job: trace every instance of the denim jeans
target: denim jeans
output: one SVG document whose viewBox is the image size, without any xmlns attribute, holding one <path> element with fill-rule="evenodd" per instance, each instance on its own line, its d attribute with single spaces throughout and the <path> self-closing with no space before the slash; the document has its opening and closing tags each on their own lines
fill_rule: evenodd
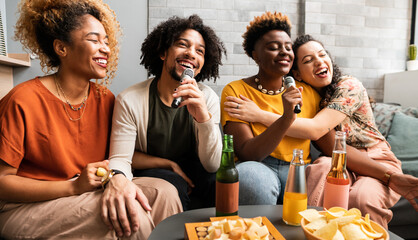
<svg viewBox="0 0 418 240">
<path fill-rule="evenodd" d="M 239 205 L 271 205 L 282 204 L 287 178 L 290 163 L 269 156 L 260 162 L 250 161 L 237 164 L 237 169 L 239 173 Z"/>
</svg>

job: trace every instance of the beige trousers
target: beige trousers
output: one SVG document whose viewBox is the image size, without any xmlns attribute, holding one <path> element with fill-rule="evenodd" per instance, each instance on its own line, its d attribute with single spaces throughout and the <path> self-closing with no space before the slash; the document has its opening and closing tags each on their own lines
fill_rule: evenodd
<svg viewBox="0 0 418 240">
<path fill-rule="evenodd" d="M 388 222 L 392 219 L 393 215 L 392 211 L 388 209 L 396 204 L 396 202 L 400 199 L 400 195 L 395 192 L 378 180 L 370 177 L 357 175 L 355 173 L 348 171 L 351 183 L 349 195 L 349 208 L 357 208 L 361 210 L 363 216 L 368 212 L 372 220 L 380 224 L 387 229 L 388 227 Z M 327 157 L 320 157 L 311 164 L 307 166 L 306 171 L 308 198 L 308 206 L 322 206 L 323 202 L 324 190 L 326 177 L 331 167 L 331 158 Z M 402 173 L 401 162 L 395 156 L 386 143 L 382 141 L 375 146 L 361 151 L 367 152 L 370 158 L 371 158 L 393 171 Z"/>
<path fill-rule="evenodd" d="M 0 236 L 6 239 L 117 239 L 114 231 L 110 231 L 102 220 L 100 215 L 102 190 L 92 191 L 80 195 L 67 197 L 43 202 L 33 203 L 10 203 L 0 202 Z M 176 188 L 172 185 L 164 180 L 155 178 L 141 177 L 143 178 L 134 178 L 133 182 L 142 190 L 147 197 L 152 208 L 150 215 L 141 208 L 140 217 L 140 226 L 139 231 L 132 235 L 129 239 L 147 239 L 154 227 L 160 222 L 167 217 L 182 211 L 182 206 Z"/>
</svg>

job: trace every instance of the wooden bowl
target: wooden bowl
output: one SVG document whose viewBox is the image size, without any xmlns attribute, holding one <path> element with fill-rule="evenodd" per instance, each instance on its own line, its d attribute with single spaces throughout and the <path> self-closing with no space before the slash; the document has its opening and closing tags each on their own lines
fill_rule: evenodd
<svg viewBox="0 0 418 240">
<path fill-rule="evenodd" d="M 305 236 L 308 240 L 325 240 L 322 238 L 318 238 L 320 237 L 315 236 L 307 229 L 305 227 L 309 222 L 304 218 L 302 216 L 301 222 L 301 226 L 304 232 Z M 382 237 L 379 239 L 389 240 L 389 235 L 387 231 L 379 224 L 371 220 L 370 219 L 370 223 L 373 228 L 376 232 L 383 233 Z M 325 215 L 326 212 L 324 211 L 319 211 L 320 214 Z M 364 220 L 364 217 L 361 218 Z"/>
</svg>

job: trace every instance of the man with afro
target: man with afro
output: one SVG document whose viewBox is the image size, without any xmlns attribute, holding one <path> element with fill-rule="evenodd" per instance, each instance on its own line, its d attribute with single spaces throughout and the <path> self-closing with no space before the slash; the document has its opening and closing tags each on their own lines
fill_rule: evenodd
<svg viewBox="0 0 418 240">
<path fill-rule="evenodd" d="M 115 170 L 118 174 L 111 179 L 104 194 L 106 199 L 105 204 L 115 206 L 111 211 L 117 211 L 121 225 L 129 226 L 125 213 L 116 210 L 128 208 L 129 214 L 129 206 L 118 206 L 117 198 L 121 196 L 128 198 L 133 194 L 130 189 L 122 187 L 135 176 L 162 178 L 170 182 L 177 188 L 184 210 L 188 209 L 190 201 L 190 194 L 200 198 L 202 203 L 207 207 L 214 206 L 215 196 L 215 173 L 219 166 L 222 152 L 221 133 L 219 128 L 220 114 L 219 98 L 211 88 L 201 83 L 204 79 L 217 79 L 222 56 L 226 51 L 223 44 L 211 28 L 203 24 L 202 19 L 195 14 L 187 18 L 173 17 L 159 24 L 147 37 L 142 45 L 142 51 L 141 62 L 153 77 L 147 80 L 136 84 L 123 91 L 116 99 L 112 127 L 109 168 Z M 194 76 L 182 80 L 181 75 L 187 69 L 193 70 Z M 171 106 L 174 99 L 182 97 L 182 101 L 177 108 Z"/>
</svg>

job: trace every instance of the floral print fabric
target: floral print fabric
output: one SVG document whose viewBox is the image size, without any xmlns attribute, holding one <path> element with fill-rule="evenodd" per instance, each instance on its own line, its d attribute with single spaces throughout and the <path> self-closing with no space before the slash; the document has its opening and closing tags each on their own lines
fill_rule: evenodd
<svg viewBox="0 0 418 240">
<path fill-rule="evenodd" d="M 381 140 L 385 141 L 385 139 L 376 126 L 372 110 L 366 90 L 359 80 L 350 76 L 343 76 L 337 85 L 337 88 L 330 100 L 330 102 L 327 108 L 339 111 L 347 115 L 347 116 L 336 128 L 337 130 L 346 132 L 347 139 L 347 144 L 357 148 L 367 148 L 376 145 Z"/>
</svg>

